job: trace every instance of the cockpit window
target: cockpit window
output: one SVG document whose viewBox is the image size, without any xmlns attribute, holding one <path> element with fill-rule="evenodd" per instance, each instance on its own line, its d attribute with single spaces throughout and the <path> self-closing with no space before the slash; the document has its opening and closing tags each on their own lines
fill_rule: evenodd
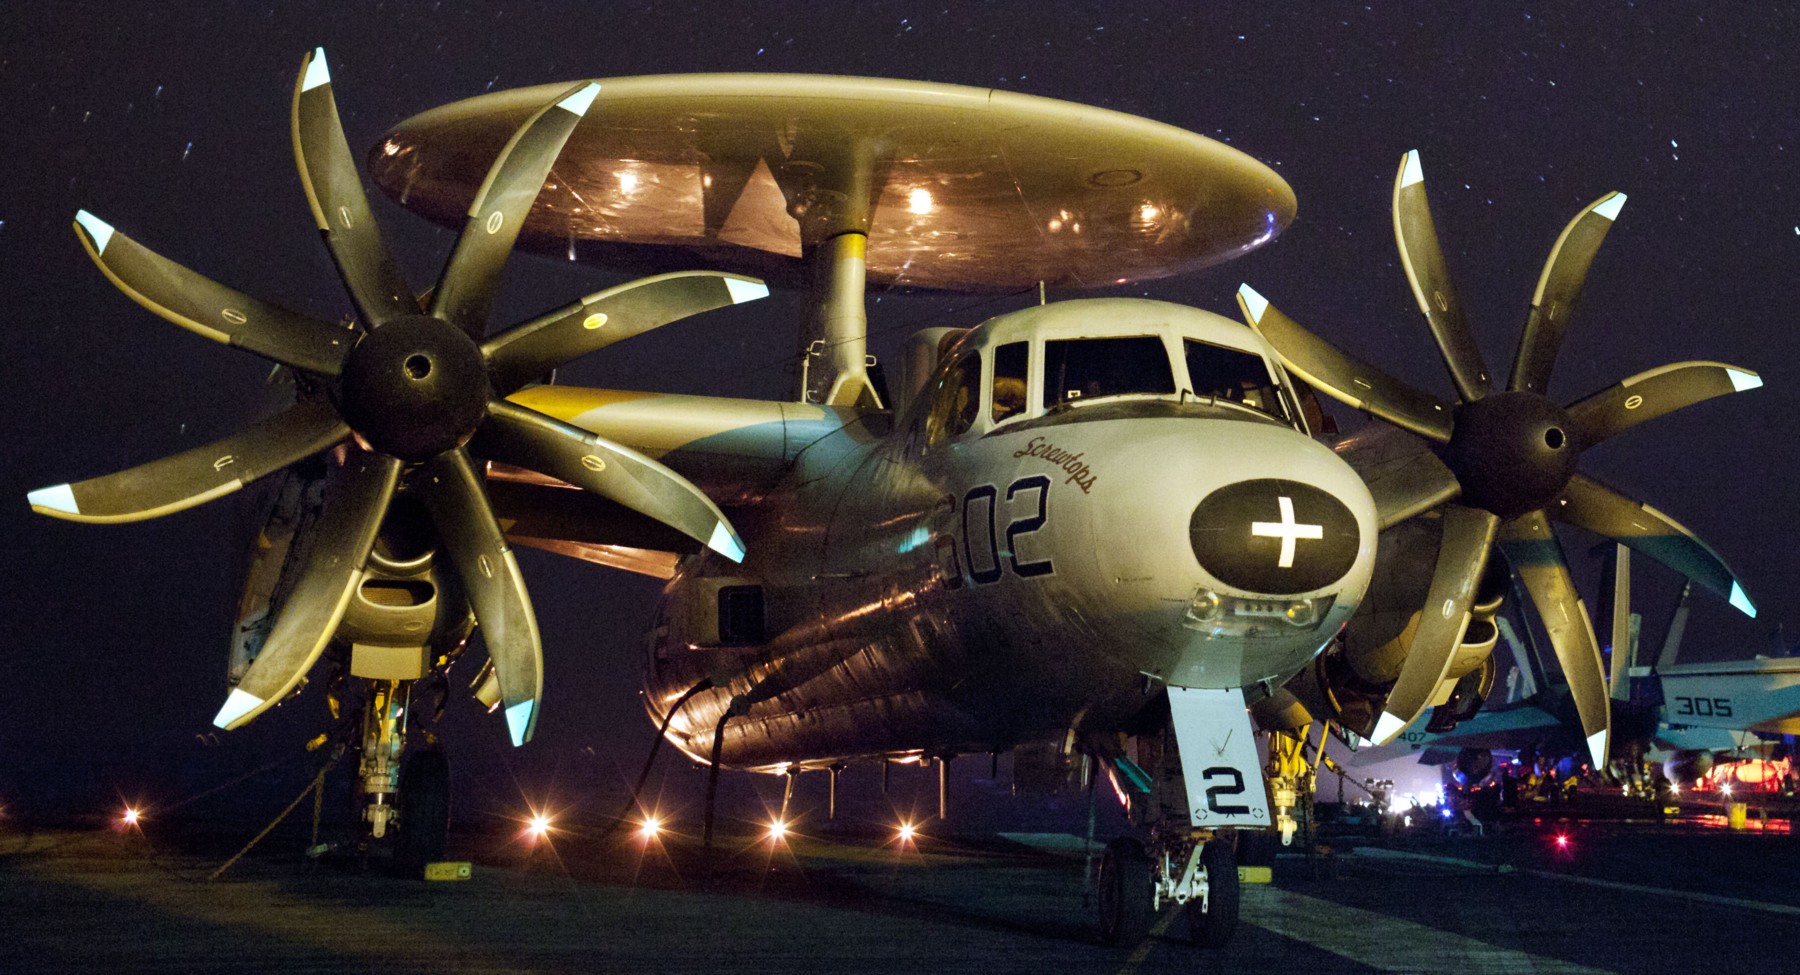
<svg viewBox="0 0 1800 975">
<path fill-rule="evenodd" d="M 979 411 L 981 360 L 978 354 L 969 352 L 948 368 L 933 394 L 932 408 L 927 418 L 926 443 L 930 445 L 965 432 L 973 425 Z"/>
<path fill-rule="evenodd" d="M 1051 407 L 1068 402 L 1122 394 L 1174 394 L 1175 388 L 1170 361 L 1162 340 L 1154 335 L 1137 337 L 1052 340 L 1045 342 L 1044 406 Z"/>
<path fill-rule="evenodd" d="M 1264 359 L 1253 353 L 1189 339 L 1185 341 L 1185 357 L 1196 396 L 1230 402 L 1249 407 L 1287 422 L 1292 423 L 1284 398 Z"/>
<path fill-rule="evenodd" d="M 1025 342 L 1016 342 L 999 346 L 994 353 L 994 373 L 991 418 L 996 423 L 1023 412 L 1027 405 L 1027 384 L 1029 357 L 1029 344 Z"/>
</svg>

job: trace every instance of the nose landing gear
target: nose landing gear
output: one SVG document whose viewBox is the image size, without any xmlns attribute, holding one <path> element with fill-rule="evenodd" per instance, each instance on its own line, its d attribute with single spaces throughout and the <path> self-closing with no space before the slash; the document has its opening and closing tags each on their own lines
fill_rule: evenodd
<svg viewBox="0 0 1800 975">
<path fill-rule="evenodd" d="M 363 818 L 372 837 L 379 840 L 385 836 L 389 824 L 396 816 L 395 797 L 399 790 L 401 770 L 400 757 L 405 745 L 406 693 L 399 690 L 399 681 L 371 681 L 362 716 L 361 750 L 358 773 L 360 794 L 364 797 Z"/>
<path fill-rule="evenodd" d="M 1133 837 L 1119 837 L 1108 843 L 1100 864 L 1097 899 L 1102 938 L 1109 944 L 1128 946 L 1139 944 L 1149 934 L 1154 920 L 1168 904 L 1183 907 L 1192 944 L 1217 949 L 1230 942 L 1238 921 L 1241 890 L 1232 832 L 1159 828 L 1153 831 L 1150 850 Z"/>
<path fill-rule="evenodd" d="M 1153 840 L 1160 853 L 1152 903 L 1152 910 L 1159 910 L 1165 901 L 1184 907 L 1191 942 L 1202 947 L 1219 948 L 1229 942 L 1237 925 L 1241 892 L 1232 832 L 1186 830 L 1160 835 Z"/>
</svg>

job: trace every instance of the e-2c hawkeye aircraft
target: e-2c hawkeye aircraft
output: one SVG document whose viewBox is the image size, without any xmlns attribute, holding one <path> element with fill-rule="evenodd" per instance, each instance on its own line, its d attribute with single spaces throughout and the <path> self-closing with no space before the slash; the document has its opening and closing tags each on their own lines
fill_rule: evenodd
<svg viewBox="0 0 1800 975">
<path fill-rule="evenodd" d="M 1247 288 L 1239 295 L 1252 327 L 1197 309 L 1137 298 L 1059 301 L 915 336 L 891 403 L 866 351 L 866 286 L 1000 293 L 1101 287 L 1181 274 L 1255 250 L 1290 224 L 1296 199 L 1276 172 L 1225 144 L 1138 117 L 1043 98 L 922 82 L 783 75 L 703 75 L 612 79 L 484 94 L 401 122 L 366 157 L 372 182 L 403 206 L 461 232 L 438 282 L 423 297 L 402 278 L 378 231 L 341 128 L 322 50 L 304 57 L 291 108 L 301 186 L 355 310 L 348 328 L 267 304 L 178 266 L 83 210 L 75 220 L 82 244 L 120 290 L 162 318 L 286 367 L 297 402 L 224 440 L 124 472 L 32 492 L 36 511 L 107 523 L 170 514 L 282 471 L 246 587 L 220 728 L 238 728 L 300 690 L 317 664 L 332 699 L 361 690 L 360 775 L 371 833 L 394 832 L 413 858 L 441 852 L 447 804 L 443 753 L 406 746 L 414 696 L 442 683 L 476 629 L 487 654 L 474 695 L 502 714 L 515 745 L 530 740 L 544 696 L 539 635 L 511 545 L 528 544 L 668 579 L 647 643 L 646 704 L 671 743 L 712 766 L 790 773 L 860 761 L 996 752 L 1049 739 L 1100 764 L 1127 798 L 1138 834 L 1110 842 L 1100 865 L 1101 923 L 1108 938 L 1135 942 L 1163 904 L 1185 905 L 1196 942 L 1223 944 L 1237 921 L 1236 830 L 1290 829 L 1317 765 L 1309 726 L 1385 734 L 1486 660 L 1477 589 L 1495 536 L 1563 634 L 1556 650 L 1573 683 L 1601 679 L 1591 629 L 1539 509 L 1610 534 L 1673 536 L 1682 559 L 1704 550 L 1668 521 L 1571 472 L 1577 451 L 1642 419 L 1755 382 L 1750 371 L 1696 362 L 1641 376 L 1563 412 L 1539 392 L 1598 235 L 1617 213 L 1616 194 L 1585 211 L 1554 251 L 1511 390 L 1493 395 L 1442 268 L 1416 155 L 1407 155 L 1394 199 L 1404 261 L 1457 382 L 1460 404 L 1407 389 L 1313 339 Z M 768 294 L 764 279 L 811 295 L 795 402 L 575 388 L 542 383 L 558 365 L 674 320 Z M 491 332 L 489 305 L 514 248 L 656 273 Z M 1326 447 L 1311 385 L 1414 432 Z M 1603 749 L 1606 711 L 1582 708 Z"/>
</svg>

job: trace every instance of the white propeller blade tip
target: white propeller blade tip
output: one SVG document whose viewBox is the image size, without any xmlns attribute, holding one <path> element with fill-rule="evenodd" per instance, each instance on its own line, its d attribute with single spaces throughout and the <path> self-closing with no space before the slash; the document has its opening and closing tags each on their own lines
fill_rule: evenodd
<svg viewBox="0 0 1800 975">
<path fill-rule="evenodd" d="M 1603 729 L 1588 737 L 1587 742 L 1594 767 L 1600 769 L 1605 767 L 1607 751 L 1607 730 Z"/>
<path fill-rule="evenodd" d="M 1742 612 L 1750 618 L 1755 618 L 1757 614 L 1756 608 L 1738 582 L 1734 580 L 1732 584 L 1732 589 L 1729 599 L 1730 605 Z"/>
<path fill-rule="evenodd" d="M 87 211 L 79 210 L 76 216 L 75 220 L 89 235 L 93 240 L 96 252 L 103 254 L 115 229 L 109 224 Z"/>
<path fill-rule="evenodd" d="M 514 747 L 521 746 L 529 740 L 532 716 L 535 705 L 535 699 L 529 699 L 512 705 L 506 708 L 505 715 Z"/>
<path fill-rule="evenodd" d="M 760 281 L 726 277 L 725 283 L 733 303 L 738 304 L 765 298 L 770 294 L 768 286 Z"/>
<path fill-rule="evenodd" d="M 33 509 L 46 513 L 80 514 L 79 508 L 71 489 L 71 485 L 65 483 L 28 492 L 28 501 Z"/>
<path fill-rule="evenodd" d="M 1615 192 L 1594 208 L 1595 213 L 1609 220 L 1615 220 L 1627 199 L 1626 194 Z"/>
<path fill-rule="evenodd" d="M 1401 182 L 1402 188 L 1424 181 L 1423 173 L 1418 150 L 1409 150 L 1405 157 Z"/>
<path fill-rule="evenodd" d="M 590 83 L 583 88 L 559 102 L 557 106 L 579 117 L 584 117 L 586 112 L 596 97 L 601 88 L 600 83 Z"/>
<path fill-rule="evenodd" d="M 1252 324 L 1258 323 L 1266 311 L 1269 302 L 1246 283 L 1241 285 L 1237 293 L 1245 311 L 1249 315 Z"/>
<path fill-rule="evenodd" d="M 707 543 L 708 547 L 737 563 L 742 563 L 746 551 L 741 541 L 728 527 L 724 522 L 717 523 Z"/>
<path fill-rule="evenodd" d="M 301 92 L 309 91 L 317 87 L 329 84 L 331 81 L 323 47 L 317 47 L 307 65 L 301 86 Z"/>
<path fill-rule="evenodd" d="M 1728 376 L 1734 388 L 1734 393 L 1759 388 L 1764 384 L 1760 376 L 1754 373 L 1736 369 L 1727 369 Z"/>
<path fill-rule="evenodd" d="M 1381 716 L 1374 731 L 1372 741 L 1377 745 L 1385 745 L 1405 728 L 1409 722 L 1391 713 L 1384 711 Z"/>
<path fill-rule="evenodd" d="M 233 688 L 227 700 L 214 719 L 214 726 L 223 729 L 227 729 L 263 705 L 264 699 L 237 688 Z"/>
</svg>

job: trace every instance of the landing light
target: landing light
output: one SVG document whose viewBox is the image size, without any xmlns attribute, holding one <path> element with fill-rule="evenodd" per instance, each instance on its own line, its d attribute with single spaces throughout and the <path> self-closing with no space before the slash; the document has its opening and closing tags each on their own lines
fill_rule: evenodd
<svg viewBox="0 0 1800 975">
<path fill-rule="evenodd" d="M 122 812 L 121 821 L 122 825 L 129 828 L 135 827 L 139 824 L 140 812 L 137 808 L 130 806 L 125 806 Z"/>
<path fill-rule="evenodd" d="M 778 843 L 783 841 L 787 832 L 788 827 L 784 820 L 777 818 L 771 821 L 767 830 L 767 837 L 772 842 Z"/>
<path fill-rule="evenodd" d="M 645 818 L 638 831 L 639 837 L 647 842 L 657 838 L 662 827 L 659 818 L 653 816 Z"/>
<path fill-rule="evenodd" d="M 534 843 L 546 837 L 552 831 L 553 825 L 551 819 L 546 813 L 532 813 L 524 833 L 528 839 Z"/>
<path fill-rule="evenodd" d="M 1230 636 L 1238 637 L 1282 632 L 1275 625 L 1286 627 L 1288 632 L 1313 629 L 1318 626 L 1330 611 L 1335 601 L 1334 595 L 1293 600 L 1247 598 L 1221 594 L 1203 586 L 1196 589 L 1181 620 L 1187 628 L 1203 632 L 1215 637 Z"/>
<path fill-rule="evenodd" d="M 915 838 L 916 830 L 915 826 L 910 822 L 901 822 L 897 829 L 897 838 L 901 844 L 909 844 L 913 842 Z"/>
</svg>

